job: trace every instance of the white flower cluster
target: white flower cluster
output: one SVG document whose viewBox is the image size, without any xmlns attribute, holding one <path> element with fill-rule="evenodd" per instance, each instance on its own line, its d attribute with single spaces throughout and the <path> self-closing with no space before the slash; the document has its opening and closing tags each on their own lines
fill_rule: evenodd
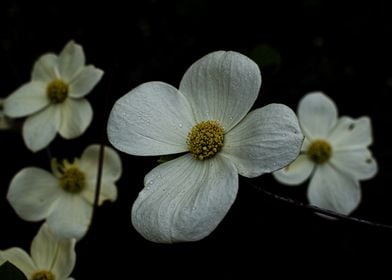
<svg viewBox="0 0 392 280">
<path fill-rule="evenodd" d="M 336 106 L 330 98 L 319 92 L 307 94 L 300 102 L 297 115 L 286 105 L 272 104 L 250 111 L 259 94 L 262 79 L 259 67 L 248 57 L 233 51 L 217 51 L 202 57 L 185 72 L 178 89 L 163 82 L 147 82 L 133 89 L 114 103 L 107 125 L 108 139 L 115 148 L 131 155 L 152 156 L 172 155 L 173 159 L 158 165 L 145 176 L 144 185 L 132 207 L 132 225 L 144 238 L 157 243 L 196 241 L 208 236 L 222 221 L 236 199 L 239 186 L 238 176 L 253 178 L 266 173 L 273 173 L 276 179 L 284 184 L 297 185 L 311 177 L 307 194 L 310 204 L 348 215 L 360 204 L 361 194 L 359 181 L 373 177 L 377 171 L 377 165 L 368 148 L 372 141 L 370 119 L 366 117 L 355 119 L 344 117 L 338 119 Z M 85 235 L 91 222 L 96 195 L 97 182 L 101 182 L 98 205 L 106 201 L 115 201 L 117 197 L 116 183 L 123 173 L 120 157 L 113 148 L 90 144 L 79 157 L 71 161 L 52 159 L 51 172 L 35 167 L 25 167 L 14 176 L 10 183 L 7 198 L 17 214 L 26 221 L 45 221 L 31 244 L 31 257 L 22 249 L 16 248 L 0 251 L 0 264 L 6 260 L 14 264 L 31 280 L 47 279 L 51 280 L 68 279 L 75 264 L 75 243 Z M 58 132 L 66 140 L 83 135 L 93 119 L 93 109 L 85 97 L 101 79 L 103 71 L 91 65 L 85 66 L 85 57 L 82 47 L 71 40 L 58 56 L 50 53 L 39 57 L 33 68 L 31 81 L 23 85 L 5 99 L 1 113 L 9 119 L 25 117 L 22 133 L 26 147 L 35 152 L 44 149 L 53 141 Z"/>
<path fill-rule="evenodd" d="M 74 249 L 76 241 L 80 240 L 86 233 L 92 220 L 92 214 L 96 193 L 99 165 L 101 165 L 100 189 L 98 205 L 106 201 L 115 201 L 117 197 L 116 181 L 121 177 L 122 165 L 118 153 L 111 148 L 95 144 L 87 147 L 80 157 L 71 161 L 52 159 L 52 172 L 36 167 L 26 167 L 19 171 L 12 179 L 8 190 L 7 199 L 20 218 L 29 221 L 45 221 L 31 244 L 31 257 L 23 250 L 17 247 L 0 252 L 0 263 L 8 261 L 17 267 L 30 280 L 66 280 L 74 268 L 76 257 Z M 92 121 L 93 111 L 91 106 L 84 96 L 89 93 L 101 78 L 103 71 L 91 65 L 85 67 L 85 56 L 81 46 L 71 41 L 64 48 L 59 56 L 49 53 L 40 57 L 34 65 L 31 81 L 18 89 L 4 100 L 2 113 L 9 118 L 27 117 L 23 125 L 23 138 L 28 148 L 35 152 L 47 147 L 53 140 L 57 132 L 66 139 L 71 139 L 82 135 Z M 103 148 L 102 158 L 100 158 L 101 148 Z"/>
</svg>

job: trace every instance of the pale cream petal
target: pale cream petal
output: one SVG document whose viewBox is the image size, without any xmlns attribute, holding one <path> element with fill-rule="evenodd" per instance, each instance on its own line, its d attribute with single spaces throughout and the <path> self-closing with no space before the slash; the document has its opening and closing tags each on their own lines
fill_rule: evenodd
<svg viewBox="0 0 392 280">
<path fill-rule="evenodd" d="M 7 97 L 4 101 L 4 113 L 8 116 L 12 118 L 23 117 L 28 116 L 39 111 L 43 109 L 49 105 L 49 100 L 46 94 L 46 84 L 40 81 L 34 81 L 23 85 L 14 92 Z"/>
<path fill-rule="evenodd" d="M 70 97 L 76 98 L 80 98 L 83 97 L 89 93 L 101 79 L 104 72 L 101 70 L 91 65 L 84 67 L 78 75 L 70 82 L 69 89 L 69 93 Z"/>
<path fill-rule="evenodd" d="M 52 210 L 56 205 L 57 200 L 62 191 L 59 186 L 58 179 L 56 178 L 50 173 L 42 169 L 31 167 L 23 169 L 16 174 L 11 181 L 7 195 L 8 201 L 16 212 L 22 219 L 30 221 L 39 221 L 44 219 L 50 215 Z"/>
<path fill-rule="evenodd" d="M 47 84 L 54 80 L 59 78 L 58 67 L 57 69 L 58 63 L 58 56 L 52 53 L 48 53 L 43 55 L 35 62 L 32 73 L 32 80 L 35 81 L 39 81 L 44 82 Z"/>
<path fill-rule="evenodd" d="M 74 77 L 78 75 L 83 68 L 85 64 L 85 56 L 82 47 L 73 41 L 69 41 L 60 54 L 58 60 L 58 67 L 61 78 L 68 82 L 72 81 Z"/>
<path fill-rule="evenodd" d="M 3 258 L 7 260 L 21 271 L 23 272 L 27 279 L 30 279 L 33 273 L 37 268 L 35 264 L 31 258 L 25 251 L 20 248 L 15 247 L 2 251 Z"/>
<path fill-rule="evenodd" d="M 287 166 L 273 173 L 274 177 L 281 183 L 288 185 L 297 185 L 301 184 L 311 176 L 312 172 L 316 165 L 309 159 L 307 155 L 300 155 L 296 160 Z"/>
<path fill-rule="evenodd" d="M 72 139 L 81 136 L 86 130 L 92 121 L 93 115 L 93 111 L 91 106 L 89 102 L 85 99 L 75 99 L 69 98 L 61 105 L 61 123 L 59 129 L 59 133 L 63 138 L 68 139 Z"/>
<path fill-rule="evenodd" d="M 22 132 L 24 141 L 26 145 L 31 151 L 35 152 L 40 150 L 48 146 L 52 142 L 56 135 L 60 125 L 60 112 L 58 106 L 60 105 L 51 105 L 43 110 L 27 118 L 23 125 Z"/>
</svg>

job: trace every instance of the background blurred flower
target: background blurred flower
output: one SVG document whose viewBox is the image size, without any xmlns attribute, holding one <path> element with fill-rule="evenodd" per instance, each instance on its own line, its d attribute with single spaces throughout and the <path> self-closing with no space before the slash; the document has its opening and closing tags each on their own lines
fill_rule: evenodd
<svg viewBox="0 0 392 280">
<path fill-rule="evenodd" d="M 85 66 L 85 56 L 81 46 L 71 41 L 64 47 L 59 56 L 49 53 L 41 56 L 36 62 L 33 68 L 31 81 L 23 85 L 10 95 L 4 102 L 4 110 L 5 114 L 12 118 L 24 117 L 28 116 L 23 126 L 23 136 L 25 143 L 29 149 L 35 152 L 44 148 L 55 138 L 57 131 L 64 139 L 71 139 L 80 136 L 88 127 L 92 120 L 93 112 L 91 106 L 84 96 L 89 93 L 102 77 L 103 71 L 91 65 Z"/>
<path fill-rule="evenodd" d="M 308 93 L 300 102 L 298 109 L 298 117 L 303 132 L 305 136 L 305 140 L 302 146 L 302 153 L 292 164 L 274 173 L 275 178 L 282 183 L 290 185 L 297 185 L 302 183 L 311 176 L 307 194 L 310 203 L 319 207 L 335 211 L 344 214 L 349 214 L 359 205 L 361 198 L 361 191 L 359 181 L 371 178 L 377 173 L 377 164 L 367 147 L 372 143 L 372 136 L 370 120 L 368 117 L 362 117 L 356 120 L 348 117 L 337 118 L 337 109 L 333 101 L 321 92 Z"/>
<path fill-rule="evenodd" d="M 11 205 L 19 216 L 23 219 L 30 221 L 38 221 L 46 219 L 49 227 L 58 235 L 62 237 L 79 239 L 83 237 L 90 225 L 93 205 L 95 196 L 99 158 L 99 145 L 91 145 L 84 150 L 80 159 L 76 159 L 71 163 L 66 160 L 59 164 L 55 159 L 52 164 L 53 174 L 39 168 L 33 167 L 27 167 L 18 172 L 11 181 L 7 196 Z M 104 153 L 99 204 L 106 200 L 115 201 L 117 197 L 117 189 L 115 183 L 120 177 L 122 172 L 121 160 L 117 152 L 108 147 L 105 147 Z"/>
<path fill-rule="evenodd" d="M 267 172 L 272 172 L 293 161 L 298 155 L 303 138 L 294 112 L 286 106 L 279 104 L 272 104 L 253 111 L 247 115 L 258 95 L 261 83 L 261 75 L 258 66 L 244 55 L 234 52 L 219 51 L 208 54 L 196 62 L 188 69 L 183 77 L 178 90 L 168 84 L 160 82 L 145 83 L 131 91 L 116 102 L 109 117 L 108 128 L 109 141 L 118 149 L 133 155 L 162 155 L 189 152 L 184 155 L 160 165 L 147 174 L 144 180 L 145 188 L 141 191 L 132 208 L 132 222 L 137 231 L 148 240 L 165 243 L 200 240 L 211 233 L 221 221 L 229 210 L 236 197 L 238 188 L 238 174 L 248 177 L 255 177 Z"/>
<path fill-rule="evenodd" d="M 43 224 L 31 244 L 31 256 L 22 249 L 15 247 L 0 252 L 0 262 L 2 257 L 4 262 L 6 259 L 24 273 L 28 280 L 72 280 L 69 277 L 75 265 L 76 260 L 75 245 L 75 239 L 62 239 L 57 237 L 52 233 L 47 224 Z"/>
</svg>

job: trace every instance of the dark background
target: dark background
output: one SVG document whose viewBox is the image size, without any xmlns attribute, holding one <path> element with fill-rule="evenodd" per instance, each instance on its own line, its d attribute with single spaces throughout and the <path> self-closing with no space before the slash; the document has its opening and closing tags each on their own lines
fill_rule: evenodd
<svg viewBox="0 0 392 280">
<path fill-rule="evenodd" d="M 392 77 L 392 4 L 388 1 L 328 1 L 324 0 L 278 1 L 183 1 L 140 0 L 132 1 L 93 3 L 70 1 L 53 2 L 31 1 L 2 1 L 0 5 L 0 96 L 4 97 L 29 80 L 33 62 L 46 51 L 58 53 L 71 38 L 84 47 L 87 62 L 106 71 L 103 79 L 87 97 L 95 109 L 93 123 L 82 137 L 67 141 L 57 137 L 50 147 L 53 156 L 72 158 L 79 155 L 88 144 L 107 141 L 105 133 L 107 115 L 116 99 L 143 82 L 158 80 L 178 86 L 184 72 L 192 63 L 207 53 L 217 50 L 234 50 L 251 57 L 259 64 L 263 77 L 263 84 L 255 108 L 274 102 L 286 104 L 295 110 L 301 97 L 311 91 L 322 90 L 335 101 L 341 114 L 357 118 L 366 114 L 372 119 L 374 142 L 371 148 L 379 164 L 379 174 L 373 179 L 362 182 L 363 200 L 352 216 L 392 225 L 391 182 L 391 162 L 392 150 L 390 145 Z M 306 184 L 299 187 L 281 186 L 268 174 L 255 179 L 240 178 L 239 194 L 227 216 L 211 235 L 199 242 L 168 245 L 155 244 L 145 240 L 132 228 L 130 221 L 131 205 L 142 188 L 144 175 L 156 165 L 156 157 L 138 157 L 122 154 L 124 173 L 118 184 L 119 197 L 115 203 L 108 203 L 98 209 L 94 222 L 87 236 L 77 244 L 77 263 L 73 275 L 75 279 L 148 279 L 157 277 L 176 279 L 210 278 L 214 276 L 220 279 L 259 279 L 272 272 L 274 277 L 284 275 L 318 278 L 326 274 L 341 275 L 341 270 L 352 272 L 370 269 L 374 274 L 387 269 L 392 250 L 392 230 L 344 221 L 331 221 L 313 214 L 310 210 L 280 201 L 260 191 L 253 185 L 306 203 Z M 10 180 L 22 167 L 33 166 L 50 169 L 47 151 L 32 153 L 25 146 L 18 131 L 1 131 L 0 220 L 0 250 L 15 246 L 29 250 L 29 245 L 40 224 L 26 222 L 18 218 L 5 198 Z"/>
</svg>

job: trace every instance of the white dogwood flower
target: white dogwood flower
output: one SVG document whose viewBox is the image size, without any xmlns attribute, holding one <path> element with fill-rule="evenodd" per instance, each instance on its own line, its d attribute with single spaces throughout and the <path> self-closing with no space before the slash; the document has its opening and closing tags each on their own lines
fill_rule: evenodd
<svg viewBox="0 0 392 280">
<path fill-rule="evenodd" d="M 372 141 L 371 123 L 369 117 L 363 117 L 356 119 L 343 116 L 339 120 L 336 106 L 332 100 L 321 92 L 308 93 L 300 102 L 298 109 L 298 117 L 302 131 L 305 136 L 301 154 L 295 161 L 286 167 L 274 173 L 275 178 L 282 183 L 290 185 L 298 185 L 311 177 L 307 193 L 310 204 L 344 214 L 349 214 L 359 206 L 361 198 L 361 191 L 359 181 L 372 178 L 377 172 L 377 164 L 368 148 Z"/>
<path fill-rule="evenodd" d="M 237 195 L 238 185 L 238 174 L 248 177 L 255 177 L 267 172 L 272 172 L 286 165 L 295 159 L 299 152 L 303 137 L 295 114 L 289 107 L 279 104 L 271 104 L 247 114 L 257 98 L 261 83 L 261 76 L 259 68 L 253 61 L 241 54 L 234 52 L 216 51 L 205 56 L 193 64 L 186 72 L 182 79 L 179 89 L 162 82 L 150 82 L 140 85 L 118 100 L 111 111 L 108 123 L 108 134 L 110 142 L 120 150 L 130 154 L 146 156 L 186 153 L 156 167 L 145 176 L 144 182 L 145 186 L 134 203 L 132 210 L 132 222 L 137 231 L 148 240 L 163 243 L 200 240 L 212 232 L 228 212 Z"/>
<path fill-rule="evenodd" d="M 81 46 L 70 41 L 58 56 L 52 53 L 42 55 L 36 62 L 33 68 L 31 81 L 23 85 L 10 95 L 6 99 L 4 103 L 4 111 L 6 115 L 12 118 L 27 117 L 24 123 L 22 131 L 24 140 L 27 147 L 34 152 L 45 148 L 55 137 L 58 131 L 64 139 L 71 139 L 82 135 L 92 121 L 93 111 L 89 102 L 84 98 L 94 87 L 99 81 L 103 75 L 103 71 L 91 65 L 85 66 L 85 56 Z"/>
<path fill-rule="evenodd" d="M 34 167 L 27 167 L 18 172 L 11 181 L 7 196 L 9 202 L 16 212 L 22 219 L 30 221 L 39 221 L 45 219 L 51 229 L 59 236 L 66 238 L 74 238 L 79 239 L 84 236 L 90 224 L 91 219 L 96 187 L 99 158 L 99 145 L 91 145 L 84 150 L 80 159 L 75 159 L 72 163 L 65 160 L 61 163 L 54 160 L 52 164 L 53 174 L 42 169 Z M 115 150 L 105 146 L 101 182 L 100 197 L 99 204 L 106 200 L 115 201 L 117 197 L 117 191 L 115 183 L 121 176 L 122 169 L 120 157 Z"/>
<path fill-rule="evenodd" d="M 75 245 L 75 239 L 65 239 L 59 238 L 53 234 L 47 225 L 43 224 L 32 242 L 31 246 L 30 255 L 22 249 L 17 247 L 14 247 L 0 252 L 0 263 L 1 260 L 10 262 L 22 272 L 28 280 L 70 280 L 74 279 L 69 277 L 74 268 L 76 260 Z"/>
</svg>

